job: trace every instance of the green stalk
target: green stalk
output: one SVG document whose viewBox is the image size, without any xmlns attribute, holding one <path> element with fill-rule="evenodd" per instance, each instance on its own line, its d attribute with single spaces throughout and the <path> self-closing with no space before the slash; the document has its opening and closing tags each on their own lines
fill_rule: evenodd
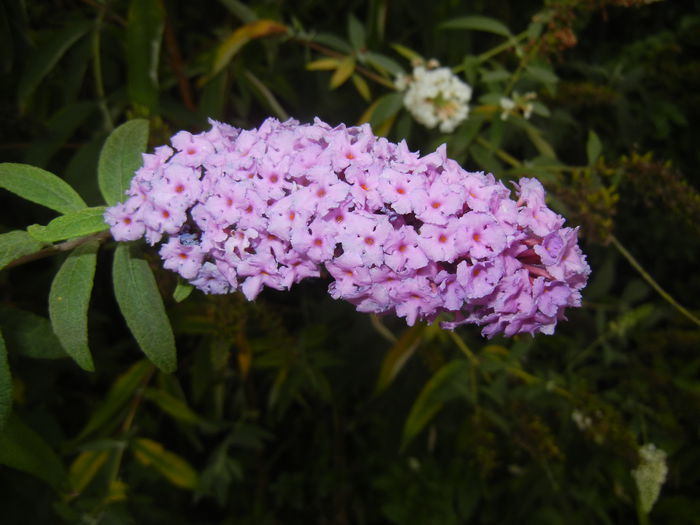
<svg viewBox="0 0 700 525">
<path fill-rule="evenodd" d="M 104 123 L 108 132 L 114 130 L 114 123 L 108 109 L 106 102 L 106 97 L 102 78 L 101 57 L 101 29 L 107 6 L 102 6 L 98 12 L 92 36 L 92 54 L 93 74 L 96 93 L 98 100 L 98 104 L 103 117 Z"/>
<path fill-rule="evenodd" d="M 646 282 L 664 299 L 672 306 L 681 313 L 700 327 L 700 320 L 684 307 L 678 303 L 675 299 L 658 284 L 649 273 L 647 273 L 637 260 L 624 248 L 616 237 L 611 234 L 610 239 L 615 247 L 639 273 Z"/>
</svg>

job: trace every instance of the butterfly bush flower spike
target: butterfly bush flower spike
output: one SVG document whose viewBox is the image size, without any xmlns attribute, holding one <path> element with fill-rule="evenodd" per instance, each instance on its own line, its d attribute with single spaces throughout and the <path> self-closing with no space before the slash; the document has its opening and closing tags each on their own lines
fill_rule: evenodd
<svg viewBox="0 0 700 525">
<path fill-rule="evenodd" d="M 359 127 L 331 126 L 317 119 L 311 124 L 268 119 L 256 130 L 244 130 L 211 120 L 211 130 L 198 134 L 180 132 L 152 154 L 144 154 L 142 167 L 135 174 L 125 201 L 106 210 L 105 217 L 117 242 L 144 238 L 151 244 L 162 243 L 159 252 L 165 266 L 207 294 L 223 294 L 239 290 L 251 301 L 266 287 L 283 290 L 308 277 L 331 276 L 330 296 L 353 303 L 359 311 L 403 316 L 410 325 L 420 320 L 431 322 L 441 314 L 452 313 L 452 319 L 441 324 L 448 330 L 469 322 L 481 326 L 483 335 L 530 333 L 551 334 L 568 307 L 578 307 L 590 270 L 577 243 L 577 229 L 564 226 L 564 219 L 546 206 L 544 189 L 536 179 L 523 178 L 514 186 L 515 194 L 490 174 L 468 172 L 446 156 L 445 146 L 423 157 L 409 150 L 404 142 L 397 144 L 373 135 L 368 124 Z"/>
</svg>

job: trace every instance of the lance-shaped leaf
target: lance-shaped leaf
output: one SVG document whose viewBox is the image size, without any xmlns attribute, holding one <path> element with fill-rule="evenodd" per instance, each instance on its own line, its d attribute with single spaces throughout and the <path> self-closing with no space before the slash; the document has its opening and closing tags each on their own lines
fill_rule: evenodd
<svg viewBox="0 0 700 525">
<path fill-rule="evenodd" d="M 380 97 L 375 103 L 374 109 L 370 116 L 364 115 L 368 118 L 372 128 L 377 128 L 391 118 L 396 115 L 403 106 L 403 95 L 400 93 L 392 93 Z"/>
<path fill-rule="evenodd" d="M 24 110 L 28 100 L 38 85 L 64 55 L 68 49 L 92 27 L 93 22 L 88 20 L 79 20 L 65 26 L 57 32 L 30 55 L 20 79 L 18 89 L 20 111 Z"/>
<path fill-rule="evenodd" d="M 88 208 L 66 214 L 58 217 L 50 222 L 46 226 L 38 225 L 32 225 L 27 228 L 29 235 L 38 241 L 48 243 L 85 236 L 107 230 L 110 227 L 105 223 L 103 218 L 105 207 L 101 206 Z"/>
<path fill-rule="evenodd" d="M 41 359 L 56 359 L 68 357 L 61 347 L 60 342 L 52 330 L 50 321 L 46 318 L 8 305 L 0 304 L 0 327 L 4 335 L 8 351 L 30 358 Z"/>
<path fill-rule="evenodd" d="M 127 80 L 127 92 L 131 101 L 135 106 L 146 108 L 153 114 L 158 114 L 158 66 L 165 19 L 165 11 L 162 0 L 130 0 L 126 30 Z"/>
<path fill-rule="evenodd" d="M 602 144 L 597 134 L 593 130 L 589 130 L 589 133 L 586 146 L 587 157 L 588 165 L 590 166 L 594 165 L 597 160 L 600 156 L 602 151 Z"/>
<path fill-rule="evenodd" d="M 107 461 L 111 453 L 109 450 L 88 450 L 83 452 L 75 459 L 71 465 L 68 473 L 70 486 L 73 494 L 78 495 L 87 487 Z"/>
<path fill-rule="evenodd" d="M 192 466 L 181 457 L 167 450 L 159 443 L 149 439 L 143 438 L 139 438 L 133 441 L 132 448 L 133 452 L 136 458 L 143 464 L 154 468 L 173 484 L 182 488 L 195 490 L 199 482 L 197 473 Z"/>
<path fill-rule="evenodd" d="M 353 73 L 355 69 L 355 59 L 351 55 L 341 60 L 337 69 L 331 77 L 329 85 L 329 89 L 334 89 L 342 85 Z"/>
<path fill-rule="evenodd" d="M 52 283 L 49 296 L 49 314 L 53 329 L 67 353 L 85 370 L 94 371 L 94 365 L 88 345 L 87 320 L 89 302 L 93 284 L 96 265 L 96 256 L 99 245 L 99 241 L 90 241 L 74 249 L 65 261 L 57 273 Z"/>
<path fill-rule="evenodd" d="M 65 468 L 57 455 L 38 433 L 23 423 L 16 414 L 11 414 L 3 431 L 0 435 L 0 464 L 28 473 L 44 481 L 50 485 L 58 492 L 62 489 L 66 480 L 66 473 Z"/>
<path fill-rule="evenodd" d="M 237 29 L 222 42 L 216 51 L 214 63 L 211 71 L 203 81 L 207 81 L 215 76 L 227 66 L 239 50 L 252 39 L 285 33 L 287 29 L 285 26 L 275 21 L 267 19 L 262 19 L 247 24 Z"/>
<path fill-rule="evenodd" d="M 19 230 L 15 230 L 0 235 L 0 269 L 4 268 L 9 263 L 19 258 L 33 253 L 40 250 L 44 244 L 34 239 L 25 231 Z"/>
<path fill-rule="evenodd" d="M 149 128 L 149 122 L 144 119 L 134 119 L 123 124 L 116 129 L 107 137 L 98 161 L 98 182 L 101 193 L 107 203 L 111 206 L 122 200 L 125 192 L 128 188 L 135 171 L 142 165 L 141 154 L 146 150 Z"/>
<path fill-rule="evenodd" d="M 389 351 L 384 359 L 377 382 L 375 389 L 375 393 L 379 394 L 387 388 L 392 382 L 406 363 L 414 353 L 420 342 L 425 329 L 426 325 L 422 323 L 418 323 L 405 331 Z"/>
<path fill-rule="evenodd" d="M 482 31 L 491 33 L 510 38 L 512 34 L 508 27 L 501 22 L 493 18 L 477 15 L 452 19 L 440 24 L 439 29 L 462 29 Z"/>
<path fill-rule="evenodd" d="M 144 359 L 134 364 L 123 374 L 118 377 L 111 388 L 106 397 L 93 413 L 83 429 L 77 438 L 78 442 L 82 439 L 105 426 L 115 423 L 118 415 L 123 409 L 139 387 L 142 387 L 153 372 L 154 368 L 150 362 Z"/>
<path fill-rule="evenodd" d="M 13 387 L 11 374 L 7 358 L 7 352 L 2 333 L 0 333 L 0 436 L 3 431 L 3 429 L 11 411 L 12 405 Z"/>
<path fill-rule="evenodd" d="M 402 438 L 402 448 L 406 447 L 430 421 L 446 402 L 458 398 L 469 398 L 469 362 L 461 359 L 450 362 L 437 371 L 425 385 L 412 407 L 404 426 Z"/>
<path fill-rule="evenodd" d="M 62 213 L 67 213 L 88 207 L 80 196 L 68 183 L 53 174 L 40 168 L 24 164 L 8 163 L 1 163 L 0 168 L 0 187 L 5 189 L 25 199 Z"/>
<path fill-rule="evenodd" d="M 176 365 L 176 353 L 174 337 L 153 273 L 145 260 L 132 254 L 129 245 L 120 244 L 115 251 L 113 269 L 113 278 L 115 295 L 121 311 L 132 333 L 146 356 L 157 366 L 166 373 L 174 372 Z"/>
</svg>

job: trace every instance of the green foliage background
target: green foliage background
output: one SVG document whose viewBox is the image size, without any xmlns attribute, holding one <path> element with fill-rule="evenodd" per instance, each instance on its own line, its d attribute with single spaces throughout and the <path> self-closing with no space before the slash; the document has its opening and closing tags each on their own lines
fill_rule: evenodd
<svg viewBox="0 0 700 525">
<path fill-rule="evenodd" d="M 587 0 L 436 2 L 227 0 L 196 2 L 168 0 L 1 0 L 0 17 L 0 189 L 4 200 L 0 231 L 0 507 L 3 523 L 255 523 L 394 524 L 700 523 L 700 339 L 699 316 L 700 218 L 698 122 L 700 115 L 700 7 L 697 1 Z M 209 117 L 252 129 L 269 115 L 308 121 L 316 116 L 332 124 L 370 122 L 377 133 L 426 153 L 446 141 L 449 155 L 468 169 L 490 171 L 504 181 L 535 175 L 547 186 L 551 206 L 577 225 L 593 271 L 582 309 L 572 310 L 553 336 L 482 339 L 474 326 L 449 334 L 432 325 L 407 328 L 401 320 L 367 316 L 329 298 L 323 281 L 303 283 L 286 293 L 266 291 L 252 304 L 240 296 L 206 297 L 159 267 L 156 252 L 138 243 L 116 246 L 101 219 L 104 206 L 118 202 L 145 149 L 165 143 L 178 129 L 203 130 Z M 392 81 L 418 58 L 440 60 L 474 88 L 470 117 L 450 135 L 423 128 L 404 108 Z M 631 471 L 639 465 L 639 447 L 647 442 L 667 451 L 668 477 L 650 514 L 643 512 Z M 517 110 L 503 119 L 499 100 L 516 92 L 537 94 L 532 118 Z"/>
</svg>

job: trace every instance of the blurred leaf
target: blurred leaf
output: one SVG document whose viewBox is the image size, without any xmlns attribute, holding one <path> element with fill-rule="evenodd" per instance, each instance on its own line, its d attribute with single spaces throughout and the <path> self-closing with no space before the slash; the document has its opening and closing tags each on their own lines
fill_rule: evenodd
<svg viewBox="0 0 700 525">
<path fill-rule="evenodd" d="M 162 0 L 131 0 L 129 5 L 126 30 L 127 91 L 133 106 L 147 108 L 152 115 L 158 114 L 158 100 L 159 96 L 158 77 L 158 68 L 160 51 L 165 21 L 165 11 Z"/>
<path fill-rule="evenodd" d="M 311 71 L 322 70 L 333 70 L 337 68 L 340 62 L 337 58 L 323 58 L 311 62 L 306 64 L 306 69 Z"/>
<path fill-rule="evenodd" d="M 5 74 L 9 73 L 12 68 L 14 61 L 14 48 L 11 30 L 7 12 L 3 3 L 0 3 L 0 73 Z"/>
<path fill-rule="evenodd" d="M 197 472 L 181 457 L 167 450 L 159 443 L 146 438 L 136 438 L 132 445 L 132 449 L 135 456 L 140 462 L 147 466 L 151 466 L 159 472 L 173 484 L 179 487 L 192 490 L 196 489 L 199 481 Z"/>
<path fill-rule="evenodd" d="M 484 71 L 481 76 L 481 80 L 486 83 L 497 82 L 502 82 L 510 79 L 511 73 L 505 69 L 501 68 L 496 69 Z M 501 94 L 499 94 L 499 102 L 500 98 Z"/>
<path fill-rule="evenodd" d="M 411 62 L 416 61 L 416 62 L 421 61 L 419 62 L 425 61 L 421 55 L 409 48 L 400 44 L 391 44 L 391 47 L 398 53 L 405 58 Z"/>
<path fill-rule="evenodd" d="M 556 159 L 556 153 L 550 144 L 543 138 L 539 129 L 523 121 L 523 127 L 530 140 L 541 155 L 555 159 Z"/>
<path fill-rule="evenodd" d="M 52 486 L 59 493 L 62 489 L 66 480 L 66 473 L 65 468 L 57 455 L 38 433 L 23 423 L 14 412 L 10 416 L 0 437 L 0 464 L 31 474 Z"/>
<path fill-rule="evenodd" d="M 165 412 L 180 422 L 188 424 L 198 424 L 205 421 L 181 400 L 175 397 L 166 391 L 159 389 L 149 388 L 144 392 L 144 397 L 157 405 Z"/>
<path fill-rule="evenodd" d="M 191 294 L 194 289 L 193 286 L 180 280 L 178 280 L 176 287 L 173 293 L 173 298 L 177 303 L 181 302 L 187 298 Z"/>
<path fill-rule="evenodd" d="M 259 18 L 254 11 L 241 2 L 237 0 L 219 0 L 219 2 L 227 8 L 234 16 L 238 17 L 241 21 L 245 23 L 249 23 L 253 22 Z"/>
<path fill-rule="evenodd" d="M 387 353 L 383 361 L 375 388 L 375 394 L 381 393 L 390 385 L 406 363 L 414 353 L 421 341 L 426 325 L 422 323 L 419 323 L 404 331 L 400 338 Z"/>
<path fill-rule="evenodd" d="M 285 121 L 289 119 L 289 115 L 283 108 L 267 85 L 263 82 L 249 70 L 245 70 L 245 75 L 247 79 L 252 85 L 257 95 L 258 94 L 261 101 L 276 117 L 282 121 Z"/>
<path fill-rule="evenodd" d="M 104 425 L 109 423 L 114 424 L 119 413 L 125 406 L 132 397 L 137 389 L 141 387 L 153 371 L 153 365 L 148 361 L 144 359 L 137 362 L 133 365 L 124 373 L 117 378 L 106 397 L 94 411 L 85 426 L 76 439 L 80 440 L 99 429 Z"/>
<path fill-rule="evenodd" d="M 404 69 L 394 60 L 382 54 L 374 52 L 367 52 L 362 55 L 363 60 L 371 64 L 382 73 L 388 73 L 392 75 L 396 75 L 404 73 Z"/>
<path fill-rule="evenodd" d="M 0 188 L 4 188 L 13 193 L 25 199 L 62 213 L 66 213 L 79 210 L 87 207 L 84 201 L 73 188 L 57 176 L 40 168 L 24 164 L 6 163 L 0 163 Z"/>
<path fill-rule="evenodd" d="M 41 167 L 45 166 L 58 150 L 64 146 L 80 126 L 84 124 L 97 108 L 96 103 L 83 101 L 68 104 L 53 114 L 46 124 L 46 135 L 34 140 L 24 154 L 23 159 L 33 165 Z"/>
<path fill-rule="evenodd" d="M 2 433 L 12 409 L 13 389 L 12 377 L 7 358 L 7 351 L 1 330 L 0 332 L 0 437 Z"/>
<path fill-rule="evenodd" d="M 350 56 L 343 58 L 330 80 L 329 87 L 332 90 L 342 85 L 353 73 L 355 69 L 355 59 Z"/>
<path fill-rule="evenodd" d="M 35 240 L 25 231 L 19 230 L 15 230 L 0 235 L 0 269 L 4 268 L 9 263 L 19 258 L 33 253 L 38 251 L 43 247 L 42 243 Z"/>
<path fill-rule="evenodd" d="M 437 371 L 424 386 L 413 405 L 404 425 L 402 437 L 402 448 L 406 447 L 422 430 L 442 407 L 446 402 L 458 398 L 469 399 L 469 362 L 461 359 L 450 362 Z"/>
<path fill-rule="evenodd" d="M 38 315 L 0 303 L 0 328 L 4 335 L 8 351 L 13 352 L 29 358 L 46 359 L 55 359 L 68 357 L 61 347 L 59 340 L 54 334 L 49 320 Z"/>
<path fill-rule="evenodd" d="M 546 84 L 555 84 L 560 80 L 550 67 L 542 65 L 540 66 L 531 64 L 526 66 L 525 71 L 525 76 L 529 77 L 534 80 Z"/>
<path fill-rule="evenodd" d="M 403 95 L 400 93 L 390 93 L 377 99 L 375 107 L 369 118 L 369 121 L 373 128 L 377 128 L 398 113 L 403 106 Z"/>
<path fill-rule="evenodd" d="M 204 80 L 208 81 L 224 69 L 230 62 L 239 50 L 252 39 L 287 33 L 287 27 L 273 20 L 261 19 L 244 25 L 236 30 L 221 43 L 216 52 L 212 68 Z"/>
<path fill-rule="evenodd" d="M 112 206 L 124 199 L 125 193 L 135 172 L 143 164 L 141 155 L 146 149 L 149 131 L 149 121 L 142 119 L 134 119 L 123 124 L 114 130 L 107 138 L 100 154 L 98 162 L 98 181 L 100 190 L 107 204 Z"/>
<path fill-rule="evenodd" d="M 366 36 L 364 27 L 360 21 L 351 13 L 348 17 L 348 33 L 350 41 L 355 51 L 362 51 L 366 46 Z"/>
<path fill-rule="evenodd" d="M 38 241 L 48 243 L 85 236 L 107 230 L 109 227 L 104 221 L 103 216 L 106 208 L 103 206 L 88 208 L 65 214 L 54 219 L 45 226 L 39 225 L 30 225 L 27 229 L 30 236 Z"/>
<path fill-rule="evenodd" d="M 493 173 L 497 173 L 501 170 L 501 165 L 494 156 L 493 152 L 489 150 L 477 143 L 472 143 L 469 148 L 469 153 L 480 167 L 487 172 Z"/>
<path fill-rule="evenodd" d="M 203 88 L 199 106 L 199 111 L 205 122 L 207 118 L 212 118 L 220 120 L 224 118 L 224 110 L 226 103 L 230 96 L 228 85 L 228 75 L 223 71 L 212 77 Z"/>
<path fill-rule="evenodd" d="M 352 74 L 352 80 L 355 87 L 358 92 L 365 101 L 370 101 L 372 97 L 369 86 L 363 77 L 357 74 Z"/>
<path fill-rule="evenodd" d="M 52 283 L 49 296 L 49 313 L 53 329 L 67 353 L 85 370 L 94 371 L 94 365 L 88 345 L 88 311 L 96 267 L 97 253 L 99 246 L 99 241 L 90 241 L 74 249 L 65 261 L 57 273 Z"/>
<path fill-rule="evenodd" d="M 152 362 L 166 373 L 174 372 L 177 365 L 175 343 L 171 325 L 166 313 L 154 276 L 148 264 L 144 259 L 131 254 L 129 245 L 121 244 L 115 249 L 113 269 L 113 280 L 116 299 L 129 328 L 143 351 Z"/>
<path fill-rule="evenodd" d="M 71 23 L 58 31 L 31 54 L 27 61 L 19 82 L 17 90 L 20 111 L 24 112 L 29 99 L 39 84 L 54 67 L 70 47 L 80 38 L 88 32 L 94 23 L 88 20 L 79 20 Z"/>
<path fill-rule="evenodd" d="M 111 452 L 107 450 L 95 451 L 85 451 L 78 455 L 69 468 L 68 478 L 72 493 L 72 497 L 79 496 L 95 477 L 110 456 Z"/>
<path fill-rule="evenodd" d="M 334 49 L 343 53 L 349 54 L 353 53 L 353 49 L 347 42 L 333 34 L 329 33 L 319 33 L 313 36 L 313 41 L 326 45 Z"/>
<path fill-rule="evenodd" d="M 598 159 L 602 151 L 602 144 L 597 134 L 593 130 L 589 130 L 589 132 L 586 146 L 587 160 L 589 166 L 593 166 Z"/>
<path fill-rule="evenodd" d="M 449 20 L 439 25 L 438 29 L 460 29 L 475 30 L 493 33 L 505 37 L 512 37 L 512 34 L 508 27 L 501 22 L 493 18 L 477 15 L 473 15 Z"/>
</svg>

